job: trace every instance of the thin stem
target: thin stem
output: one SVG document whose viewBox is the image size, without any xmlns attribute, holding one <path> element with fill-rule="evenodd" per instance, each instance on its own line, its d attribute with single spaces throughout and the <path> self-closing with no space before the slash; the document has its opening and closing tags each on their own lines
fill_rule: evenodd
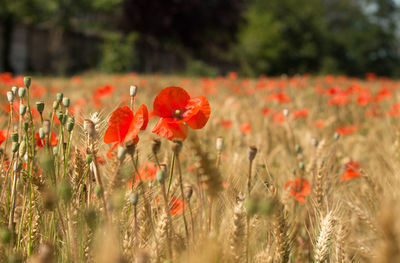
<svg viewBox="0 0 400 263">
<path fill-rule="evenodd" d="M 169 196 L 170 189 L 172 181 L 173 171 L 174 173 L 175 159 L 175 154 L 173 154 L 173 157 L 170 169 L 169 180 L 168 187 L 167 196 Z"/>
<path fill-rule="evenodd" d="M 185 213 L 185 201 L 184 203 L 185 198 L 183 188 L 183 182 L 181 168 L 179 156 L 177 154 L 173 154 L 176 155 L 176 162 L 178 167 L 179 181 L 180 188 L 182 201 L 183 203 L 183 213 L 182 211 L 183 220 L 185 228 L 186 237 L 188 242 L 189 242 L 189 235 L 186 218 Z"/>
</svg>

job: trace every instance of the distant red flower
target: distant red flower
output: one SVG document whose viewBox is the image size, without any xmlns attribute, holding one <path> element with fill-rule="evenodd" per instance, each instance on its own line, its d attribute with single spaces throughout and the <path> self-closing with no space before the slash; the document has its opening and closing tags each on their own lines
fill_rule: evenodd
<svg viewBox="0 0 400 263">
<path fill-rule="evenodd" d="M 128 106 L 122 106 L 116 109 L 112 114 L 109 120 L 108 126 L 104 136 L 104 143 L 108 144 L 111 143 L 115 143 L 109 150 L 107 153 L 107 157 L 110 158 L 112 157 L 112 151 L 116 148 L 118 144 L 129 143 L 137 143 L 139 139 L 138 134 L 140 130 L 145 130 L 147 126 L 148 122 L 148 111 L 146 106 L 142 104 L 134 115 L 132 111 Z"/>
<path fill-rule="evenodd" d="M 251 131 L 251 124 L 249 123 L 242 123 L 244 124 L 240 125 L 240 131 L 244 134 L 249 134 Z"/>
<path fill-rule="evenodd" d="M 340 178 L 340 181 L 344 181 L 359 177 L 361 176 L 359 172 L 360 167 L 358 163 L 354 161 L 349 161 L 351 162 L 346 163 L 345 167 L 345 171 L 344 175 Z"/>
<path fill-rule="evenodd" d="M 115 88 L 111 85 L 106 85 L 103 87 L 98 88 L 94 91 L 93 96 L 93 98 L 95 106 L 99 108 L 101 107 L 101 99 L 104 98 L 111 96 L 114 89 Z"/>
<path fill-rule="evenodd" d="M 175 196 L 172 196 L 169 206 L 170 206 L 170 213 L 173 215 L 177 215 L 177 216 L 182 214 L 184 210 L 185 209 L 186 209 L 184 201 L 180 198 L 176 198 Z"/>
<path fill-rule="evenodd" d="M 6 131 L 4 130 L 0 130 L 0 147 L 1 145 L 6 139 Z"/>
<path fill-rule="evenodd" d="M 228 120 L 222 120 L 219 122 L 221 126 L 225 129 L 227 129 L 231 128 L 232 124 L 233 124 L 232 121 Z"/>
<path fill-rule="evenodd" d="M 35 142 L 38 147 L 43 148 L 45 145 L 46 147 L 46 142 L 44 141 L 43 140 L 44 144 L 43 146 L 43 144 L 41 138 L 40 140 L 39 132 L 36 132 L 35 137 Z M 56 146 L 58 142 L 58 140 L 57 135 L 53 132 L 51 132 L 50 141 L 50 145 L 52 146 Z"/>
<path fill-rule="evenodd" d="M 289 103 L 291 100 L 291 98 L 287 95 L 284 93 L 274 93 L 276 94 L 272 94 L 267 97 L 267 101 L 270 101 L 275 100 L 279 102 L 280 103 Z"/>
<path fill-rule="evenodd" d="M 392 96 L 392 92 L 385 88 L 382 88 L 376 95 L 376 99 L 378 102 L 381 101 L 386 98 L 391 98 Z"/>
<path fill-rule="evenodd" d="M 300 177 L 295 180 L 290 180 L 285 183 L 284 188 L 286 190 L 288 190 L 290 195 L 294 196 L 297 201 L 301 203 L 305 203 L 305 197 L 309 195 L 311 192 L 311 188 L 309 182 L 305 179 Z"/>
<path fill-rule="evenodd" d="M 267 116 L 270 112 L 270 109 L 268 108 L 263 108 L 261 111 L 263 115 Z"/>
<path fill-rule="evenodd" d="M 135 181 L 137 181 L 141 178 L 143 181 L 154 180 L 156 176 L 156 174 L 159 169 L 153 162 L 147 161 L 146 162 L 142 164 L 139 170 L 140 177 L 139 179 L 139 175 L 136 172 L 135 177 Z"/>
<path fill-rule="evenodd" d="M 167 87 L 160 92 L 154 100 L 153 107 L 154 114 L 160 118 L 156 124 L 152 132 L 160 136 L 171 140 L 175 138 L 185 139 L 187 135 L 188 126 L 194 129 L 202 129 L 206 124 L 210 115 L 210 106 L 206 97 L 202 96 L 191 98 L 185 90 L 179 87 Z"/>
<path fill-rule="evenodd" d="M 328 105 L 335 105 L 342 106 L 349 103 L 349 99 L 347 94 L 343 92 L 341 92 L 332 96 L 332 98 L 328 101 Z"/>
<path fill-rule="evenodd" d="M 284 122 L 286 118 L 284 114 L 281 112 L 276 112 L 272 114 L 272 118 L 273 122 L 278 123 L 282 123 Z"/>
<path fill-rule="evenodd" d="M 295 119 L 303 117 L 303 118 L 308 116 L 308 111 L 309 113 L 308 109 L 305 108 L 301 110 L 293 110 L 292 112 L 293 116 Z"/>
<path fill-rule="evenodd" d="M 314 126 L 317 128 L 322 128 L 326 125 L 325 124 L 323 120 L 318 120 L 314 122 Z"/>
<path fill-rule="evenodd" d="M 352 125 L 347 125 L 349 126 L 342 126 L 336 129 L 336 132 L 340 134 L 341 136 L 353 134 L 356 130 L 356 126 Z"/>
</svg>

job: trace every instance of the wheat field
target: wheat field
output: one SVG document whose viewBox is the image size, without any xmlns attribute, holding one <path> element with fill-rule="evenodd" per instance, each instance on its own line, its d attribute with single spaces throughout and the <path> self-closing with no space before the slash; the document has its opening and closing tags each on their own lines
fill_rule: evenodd
<svg viewBox="0 0 400 263">
<path fill-rule="evenodd" d="M 399 222 L 400 206 L 400 125 L 399 82 L 369 74 L 363 79 L 340 76 L 315 76 L 305 75 L 244 79 L 234 73 L 212 79 L 156 75 L 98 75 L 94 73 L 69 78 L 23 77 L 4 73 L 0 75 L 1 107 L 0 242 L 0 262 L 141 262 L 394 262 L 400 262 Z M 154 132 L 160 118 L 155 100 L 163 89 L 176 85 L 187 91 L 191 98 L 205 97 L 210 109 L 209 115 L 200 120 L 205 125 L 193 124 L 186 116 L 192 109 L 182 112 L 183 107 L 173 113 L 174 124 L 186 130 L 188 134 L 170 133 L 167 125 Z M 125 119 L 141 125 L 129 128 L 132 134 L 120 139 Z M 174 98 L 169 98 L 162 107 L 174 107 Z M 117 112 L 127 113 L 116 122 Z"/>
</svg>

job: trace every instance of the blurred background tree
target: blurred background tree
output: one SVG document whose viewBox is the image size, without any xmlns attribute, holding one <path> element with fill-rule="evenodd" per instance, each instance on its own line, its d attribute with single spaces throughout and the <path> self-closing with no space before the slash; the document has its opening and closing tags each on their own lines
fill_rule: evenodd
<svg viewBox="0 0 400 263">
<path fill-rule="evenodd" d="M 6 2 L 0 10 L 0 24 L 4 41 L 1 59 L 6 70 L 12 71 L 7 56 L 11 48 L 9 40 L 15 24 L 44 25 L 65 35 L 69 32 L 80 31 L 95 33 L 103 42 L 98 54 L 100 58 L 92 63 L 88 68 L 99 68 L 108 72 L 132 71 L 201 74 L 211 75 L 224 74 L 229 71 L 238 71 L 247 76 L 305 73 L 330 73 L 360 76 L 367 72 L 374 72 L 380 75 L 393 76 L 400 76 L 399 1 L 395 0 L 206 0 L 83 0 L 79 1 L 65 0 L 2 0 Z M 73 73 L 82 68 L 70 67 L 65 73 Z M 56 56 L 59 60 L 68 60 L 68 57 Z M 134 32 L 135 38 L 128 37 Z M 64 43 L 59 41 L 60 47 Z"/>
</svg>

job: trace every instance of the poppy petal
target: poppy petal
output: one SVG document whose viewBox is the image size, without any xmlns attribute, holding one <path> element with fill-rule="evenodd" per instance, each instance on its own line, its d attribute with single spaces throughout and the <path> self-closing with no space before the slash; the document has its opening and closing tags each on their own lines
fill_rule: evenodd
<svg viewBox="0 0 400 263">
<path fill-rule="evenodd" d="M 148 112 L 147 107 L 143 104 L 142 104 L 137 111 L 133 118 L 126 135 L 124 139 L 125 142 L 133 140 L 138 134 L 140 130 L 144 130 L 147 126 L 148 122 Z"/>
<path fill-rule="evenodd" d="M 167 140 L 171 140 L 174 138 L 179 138 L 183 140 L 186 138 L 187 132 L 188 129 L 186 125 L 182 123 L 177 123 L 172 120 L 174 119 L 168 118 L 160 118 L 158 122 L 156 124 L 152 132 L 160 136 L 169 139 Z"/>
<path fill-rule="evenodd" d="M 204 127 L 208 120 L 211 112 L 209 103 L 205 96 L 200 96 L 195 98 L 189 100 L 189 101 L 186 107 L 190 109 L 183 114 L 185 121 L 192 129 L 200 129 Z"/>
<path fill-rule="evenodd" d="M 104 143 L 121 142 L 124 140 L 129 129 L 133 118 L 133 113 L 129 107 L 127 106 L 122 106 L 118 108 L 112 113 L 112 114 L 109 121 L 107 130 L 106 131 L 104 137 Z"/>
<path fill-rule="evenodd" d="M 154 114 L 160 117 L 166 118 L 173 117 L 173 112 L 177 109 L 184 109 L 190 99 L 189 94 L 183 89 L 179 87 L 167 87 L 160 92 L 155 99 L 153 104 L 153 108 Z"/>
</svg>

